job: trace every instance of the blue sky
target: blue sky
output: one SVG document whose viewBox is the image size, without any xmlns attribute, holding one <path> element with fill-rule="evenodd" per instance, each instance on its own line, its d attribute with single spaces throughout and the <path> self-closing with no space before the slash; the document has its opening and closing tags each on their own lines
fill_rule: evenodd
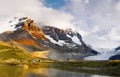
<svg viewBox="0 0 120 77">
<path fill-rule="evenodd" d="M 47 7 L 51 7 L 55 9 L 58 9 L 65 5 L 65 1 L 63 0 L 46 0 L 45 6 L 46 4 Z"/>
</svg>

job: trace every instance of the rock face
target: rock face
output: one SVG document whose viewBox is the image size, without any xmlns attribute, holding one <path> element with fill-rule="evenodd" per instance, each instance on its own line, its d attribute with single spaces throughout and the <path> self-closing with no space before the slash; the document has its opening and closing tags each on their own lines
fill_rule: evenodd
<svg viewBox="0 0 120 77">
<path fill-rule="evenodd" d="M 46 36 L 49 40 L 48 46 L 49 44 L 50 48 L 55 49 L 51 51 L 53 52 L 49 52 L 50 56 L 49 54 L 49 58 L 56 59 L 68 60 L 71 59 L 69 60 L 74 59 L 82 59 L 87 56 L 93 55 L 97 55 L 98 53 L 94 50 L 88 47 L 82 40 L 82 38 L 80 34 L 76 32 L 71 31 L 70 29 L 64 30 L 53 27 L 47 26 L 43 26 L 42 29 Z"/>
<path fill-rule="evenodd" d="M 117 48 L 115 48 L 114 52 L 117 54 L 112 56 L 108 59 L 111 60 L 120 60 L 120 47 L 119 45 Z"/>
<path fill-rule="evenodd" d="M 14 29 L 15 27 L 14 31 L 7 31 L 1 34 L 0 33 L 0 38 L 1 40 L 6 42 L 10 42 L 10 44 L 14 45 L 13 43 L 14 41 L 18 43 L 17 47 L 18 46 L 20 46 L 24 48 L 29 51 L 38 51 L 47 49 L 49 48 L 47 48 L 43 45 L 41 44 L 44 43 L 45 39 L 46 41 L 47 39 L 41 29 L 38 28 L 34 21 L 28 18 L 21 18 L 17 20 L 19 21 L 16 25 L 15 23 Z M 41 42 L 42 43 L 38 44 L 37 40 L 40 40 Z M 23 21 L 24 19 L 24 23 Z"/>
<path fill-rule="evenodd" d="M 120 53 L 120 46 L 117 47 L 117 49 L 116 47 L 114 51 L 118 53 Z"/>
<path fill-rule="evenodd" d="M 14 31 L 7 31 L 3 33 L 0 34 L 0 39 L 5 42 L 9 42 L 12 46 L 13 45 L 15 44 L 12 42 L 16 42 L 18 47 L 19 46 L 20 46 L 27 50 L 32 52 L 34 51 L 38 51 L 49 50 L 48 55 L 46 57 L 51 59 L 62 60 L 70 60 L 82 59 L 87 56 L 97 55 L 99 53 L 89 47 L 84 43 L 80 34 L 76 32 L 74 32 L 70 29 L 64 30 L 49 26 L 43 26 L 40 28 L 37 27 L 36 23 L 32 20 L 26 17 L 21 18 L 17 19 L 17 23 L 12 26 L 15 28 Z M 11 24 L 14 21 L 10 21 Z"/>
<path fill-rule="evenodd" d="M 120 60 L 120 54 L 112 56 L 108 59 L 111 60 Z"/>
</svg>

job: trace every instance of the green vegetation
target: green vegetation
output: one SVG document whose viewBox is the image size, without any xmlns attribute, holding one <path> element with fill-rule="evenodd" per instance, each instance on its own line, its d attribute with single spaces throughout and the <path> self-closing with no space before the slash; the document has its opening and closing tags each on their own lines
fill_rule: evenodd
<svg viewBox="0 0 120 77">
<path fill-rule="evenodd" d="M 85 67 L 83 66 L 87 67 L 90 67 L 99 68 L 97 67 L 102 68 L 113 67 L 120 66 L 120 61 L 108 61 L 110 60 L 106 61 L 90 61 L 82 60 L 80 61 L 68 61 L 64 62 L 66 61 L 62 62 L 54 62 L 54 65 L 58 66 L 59 65 L 63 67 L 70 67 L 68 66 L 73 67 Z"/>
<path fill-rule="evenodd" d="M 0 51 L 4 49 L 12 49 L 13 47 L 8 46 L 4 45 L 0 45 Z"/>
<path fill-rule="evenodd" d="M 1 64 L 4 63 L 8 65 L 19 66 L 24 68 L 27 69 L 30 67 L 33 68 L 44 67 L 57 68 L 59 69 L 72 71 L 83 72 L 93 73 L 94 72 L 96 74 L 102 74 L 104 75 L 105 74 L 113 76 L 112 75 L 120 76 L 119 71 L 120 73 L 120 61 L 118 60 L 102 61 L 86 61 L 82 60 L 78 61 L 59 61 L 47 59 L 37 59 L 33 58 L 31 54 L 28 52 L 24 50 L 19 49 L 14 47 L 12 47 L 8 45 L 2 45 L 0 42 L 0 62 Z"/>
<path fill-rule="evenodd" d="M 8 49 L 7 51 L 7 49 L 3 51 L 0 51 L 0 59 L 10 59 L 10 58 L 22 60 L 27 60 L 31 59 L 31 55 L 28 53 L 24 51 L 19 49 L 14 49 L 16 48 L 12 49 L 14 48 L 10 49 Z"/>
<path fill-rule="evenodd" d="M 10 63 L 19 62 L 23 62 L 21 61 L 25 62 L 24 61 L 32 60 L 33 59 L 31 54 L 28 52 L 17 48 L 6 45 L 4 45 L 0 44 L 0 62 Z"/>
<path fill-rule="evenodd" d="M 116 76 L 120 76 L 120 72 L 119 74 L 120 70 L 120 61 L 119 60 L 113 61 L 86 61 L 82 60 L 84 61 L 74 61 L 60 62 L 53 62 L 51 65 L 51 67 L 60 69 L 65 70 L 79 72 L 83 72 L 95 74 L 105 75 Z"/>
</svg>

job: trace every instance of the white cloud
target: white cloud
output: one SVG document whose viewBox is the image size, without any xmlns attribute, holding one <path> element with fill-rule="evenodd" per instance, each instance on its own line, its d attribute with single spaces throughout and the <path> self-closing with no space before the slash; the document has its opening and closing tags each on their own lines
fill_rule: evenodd
<svg viewBox="0 0 120 77">
<path fill-rule="evenodd" d="M 119 2 L 115 5 L 115 9 L 118 11 L 120 11 L 120 2 Z"/>
<path fill-rule="evenodd" d="M 73 15 L 75 19 L 74 18 L 74 23 L 75 23 L 78 30 L 82 30 L 87 33 L 87 34 L 88 35 L 83 37 L 86 42 L 87 40 L 87 43 L 93 45 L 93 46 L 102 47 L 110 47 L 112 48 L 119 44 L 120 38 L 120 34 L 119 36 L 120 30 L 120 1 L 118 0 L 66 0 L 66 2 L 68 2 L 66 6 L 66 9 Z"/>
<path fill-rule="evenodd" d="M 120 41 L 120 34 L 119 36 L 120 32 L 120 29 L 115 27 L 114 26 L 108 36 L 111 40 L 113 40 Z"/>
<path fill-rule="evenodd" d="M 67 4 L 67 5 L 58 10 L 56 9 L 50 8 L 52 7 L 47 8 L 44 4 L 45 1 L 43 0 L 0 0 L 0 10 L 1 8 L 0 17 L 0 23 L 4 21 L 5 21 L 5 19 L 9 17 L 20 16 L 25 16 L 29 17 L 33 19 L 39 23 L 47 25 L 52 25 L 56 27 L 63 28 L 71 28 L 80 32 L 83 37 L 84 41 L 87 41 L 85 42 L 94 46 L 101 47 L 114 47 L 119 44 L 120 38 L 119 34 L 120 32 L 120 8 L 120 1 L 118 0 L 65 0 Z M 0 30 L 2 30 L 1 28 Z"/>
<path fill-rule="evenodd" d="M 72 22 L 73 16 L 71 14 L 61 11 L 50 8 L 51 7 L 47 8 L 43 3 L 45 2 L 42 0 L 0 0 L 0 10 L 1 8 L 0 17 L 0 22 L 1 22 L 5 21 L 8 17 L 21 16 L 25 16 L 29 17 L 33 19 L 39 23 L 46 25 L 53 25 L 60 28 L 65 28 L 69 27 L 74 28 L 70 25 L 72 25 L 71 20 Z"/>
<path fill-rule="evenodd" d="M 89 0 L 84 0 L 86 1 L 84 2 L 88 4 L 89 2 Z"/>
</svg>

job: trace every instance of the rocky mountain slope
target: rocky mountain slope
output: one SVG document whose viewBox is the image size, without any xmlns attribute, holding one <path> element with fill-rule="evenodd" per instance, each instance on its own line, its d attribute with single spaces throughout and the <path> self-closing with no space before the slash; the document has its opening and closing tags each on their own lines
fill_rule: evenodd
<svg viewBox="0 0 120 77">
<path fill-rule="evenodd" d="M 36 23 L 32 20 L 26 17 L 22 17 L 24 18 L 15 18 L 14 20 L 10 21 L 9 20 L 9 24 L 12 24 L 8 27 L 13 27 L 9 30 L 6 30 L 6 31 L 0 34 L 0 40 L 1 40 L 8 43 L 12 46 L 21 48 L 31 52 L 38 51 L 40 52 L 44 50 L 49 50 L 48 54 L 46 56 L 47 58 L 59 60 L 65 60 L 82 59 L 87 56 L 97 55 L 99 53 L 89 47 L 84 43 L 80 34 L 76 32 L 74 32 L 70 29 L 64 30 L 49 26 L 41 26 L 39 29 Z"/>
<path fill-rule="evenodd" d="M 120 46 L 116 47 L 114 51 L 118 53 L 120 53 Z"/>
<path fill-rule="evenodd" d="M 120 54 L 116 54 L 118 55 L 114 55 L 109 58 L 109 60 L 120 60 Z"/>
<path fill-rule="evenodd" d="M 109 59 L 110 60 L 120 60 L 120 46 L 119 46 L 115 48 L 114 51 L 116 54 L 111 56 Z"/>
</svg>

